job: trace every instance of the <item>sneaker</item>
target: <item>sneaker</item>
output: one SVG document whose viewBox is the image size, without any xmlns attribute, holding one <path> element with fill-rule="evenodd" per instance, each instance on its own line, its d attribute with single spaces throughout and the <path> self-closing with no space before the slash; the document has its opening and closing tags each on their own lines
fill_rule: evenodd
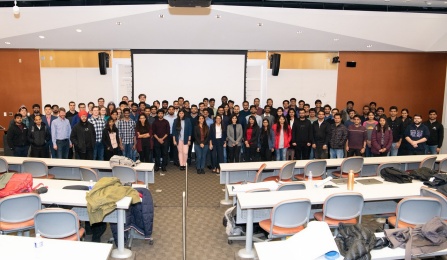
<svg viewBox="0 0 447 260">
<path fill-rule="evenodd" d="M 154 169 L 155 172 L 159 171 L 159 167 L 157 166 L 155 166 Z"/>
<path fill-rule="evenodd" d="M 167 170 L 165 166 L 162 166 L 162 171 L 164 172 L 168 171 Z"/>
</svg>

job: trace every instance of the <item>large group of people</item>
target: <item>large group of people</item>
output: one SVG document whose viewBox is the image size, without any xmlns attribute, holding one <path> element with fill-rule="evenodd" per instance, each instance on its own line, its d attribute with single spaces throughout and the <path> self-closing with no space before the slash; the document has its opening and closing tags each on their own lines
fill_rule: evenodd
<svg viewBox="0 0 447 260">
<path fill-rule="evenodd" d="M 137 103 L 124 96 L 117 106 L 114 102 L 105 103 L 104 98 L 99 98 L 97 102 L 79 103 L 77 111 L 75 102 L 69 102 L 69 109 L 49 104 L 45 105 L 42 112 L 40 104 L 34 104 L 30 114 L 25 106 L 20 107 L 10 124 L 7 133 L 7 143 L 14 156 L 52 158 L 72 158 L 92 160 L 108 160 L 115 155 L 123 155 L 134 160 L 138 159 L 143 162 L 155 162 L 155 171 L 167 171 L 167 166 L 170 161 L 183 171 L 192 161 L 195 153 L 195 164 L 198 174 L 204 174 L 207 167 L 214 173 L 220 173 L 220 163 L 228 162 L 341 158 L 353 156 L 388 156 L 426 154 L 438 154 L 442 145 L 444 133 L 443 125 L 437 121 L 437 112 L 433 110 L 428 111 L 428 119 L 423 122 L 422 115 L 416 114 L 410 117 L 408 109 L 402 108 L 398 117 L 398 107 L 390 106 L 388 118 L 384 109 L 373 102 L 362 107 L 361 113 L 356 112 L 353 101 L 348 101 L 345 108 L 340 110 L 329 105 L 322 106 L 321 100 L 316 100 L 313 107 L 304 101 L 293 98 L 283 101 L 281 107 L 275 107 L 272 99 L 268 99 L 265 105 L 261 107 L 259 98 L 255 98 L 252 105 L 246 100 L 240 106 L 225 96 L 222 96 L 218 107 L 214 98 L 205 98 L 198 105 L 193 104 L 181 97 L 172 102 L 154 100 L 151 106 L 147 103 L 145 94 L 139 94 Z"/>
</svg>

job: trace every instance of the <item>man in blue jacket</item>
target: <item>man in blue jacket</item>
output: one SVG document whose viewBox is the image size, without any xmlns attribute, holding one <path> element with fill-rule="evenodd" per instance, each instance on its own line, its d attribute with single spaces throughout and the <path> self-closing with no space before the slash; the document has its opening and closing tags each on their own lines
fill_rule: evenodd
<svg viewBox="0 0 447 260">
<path fill-rule="evenodd" d="M 406 128 L 404 136 L 408 143 L 407 147 L 408 151 L 408 155 L 421 155 L 425 154 L 426 147 L 426 143 L 430 136 L 430 132 L 427 126 L 422 123 L 422 119 L 421 115 L 417 114 L 413 117 L 414 122 Z"/>
</svg>

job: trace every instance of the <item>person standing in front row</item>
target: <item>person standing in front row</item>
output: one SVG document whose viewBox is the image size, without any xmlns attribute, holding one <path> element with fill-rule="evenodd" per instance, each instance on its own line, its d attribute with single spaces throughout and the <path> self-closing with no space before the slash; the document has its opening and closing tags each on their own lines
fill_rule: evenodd
<svg viewBox="0 0 447 260">
<path fill-rule="evenodd" d="M 18 112 L 14 117 L 14 124 L 8 128 L 7 139 L 9 147 L 13 152 L 13 155 L 17 157 L 27 157 L 29 148 L 28 135 L 28 127 L 22 123 L 22 115 Z"/>
<path fill-rule="evenodd" d="M 147 121 L 146 115 L 145 114 L 141 114 L 140 113 L 138 122 L 136 124 L 136 131 L 135 129 L 137 143 L 136 148 L 140 156 L 140 161 L 148 163 L 152 162 L 153 157 L 152 152 L 153 154 L 153 140 L 152 135 L 153 137 L 152 126 Z"/>
<path fill-rule="evenodd" d="M 404 135 L 407 142 L 408 142 L 407 147 L 408 155 L 421 155 L 425 154 L 426 148 L 426 143 L 430 136 L 430 132 L 427 126 L 422 123 L 422 116 L 416 113 L 413 118 L 413 123 L 408 126 L 405 131 Z"/>
<path fill-rule="evenodd" d="M 162 171 L 167 171 L 166 167 L 168 162 L 168 146 L 169 144 L 168 139 L 170 132 L 170 126 L 168 121 L 164 117 L 164 110 L 160 108 L 157 112 L 158 118 L 154 121 L 152 125 L 152 129 L 154 140 L 155 164 L 154 170 L 157 171 L 159 170 L 161 165 Z M 162 162 L 159 160 L 162 159 Z"/>
<path fill-rule="evenodd" d="M 136 126 L 135 121 L 130 118 L 130 109 L 128 108 L 124 108 L 123 113 L 123 119 L 118 121 L 118 123 L 117 127 L 119 131 L 120 138 L 123 146 L 122 148 L 124 156 L 133 160 L 135 160 L 135 152 L 134 152 L 136 148 L 135 128 Z"/>
<path fill-rule="evenodd" d="M 260 138 L 258 148 L 259 146 L 258 150 L 260 153 L 261 161 L 272 161 L 272 154 L 274 151 L 275 136 L 270 126 L 269 121 L 266 117 L 265 119 L 264 117 L 260 134 Z"/>
<path fill-rule="evenodd" d="M 205 121 L 205 117 L 204 115 L 200 115 L 198 119 L 198 123 L 195 127 L 194 133 L 195 135 L 195 141 L 194 148 L 196 155 L 196 165 L 197 173 L 200 174 L 205 174 L 204 168 L 205 166 L 206 159 L 206 155 L 208 151 L 210 141 L 209 128 Z"/>
<path fill-rule="evenodd" d="M 374 128 L 371 135 L 371 152 L 375 157 L 383 156 L 387 156 L 392 147 L 393 139 L 393 132 L 389 126 L 387 121 L 386 116 L 382 115 L 379 119 L 379 122 Z"/>
<path fill-rule="evenodd" d="M 72 144 L 70 140 L 71 128 L 69 120 L 65 118 L 66 111 L 64 107 L 59 107 L 59 117 L 53 121 L 51 129 L 51 133 L 53 145 L 53 148 L 56 152 L 56 158 L 63 159 L 68 159 L 68 154 L 69 148 L 71 148 Z"/>
<path fill-rule="evenodd" d="M 287 148 L 289 148 L 291 140 L 292 140 L 292 132 L 290 127 L 287 122 L 285 117 L 282 114 L 278 119 L 278 123 L 274 124 L 272 128 L 275 134 L 275 143 L 274 147 L 276 151 L 276 160 L 279 161 L 283 161 L 287 159 L 286 156 Z"/>
<path fill-rule="evenodd" d="M 102 132 L 105 127 L 105 121 L 100 115 L 100 109 L 98 106 L 94 106 L 92 110 L 92 115 L 88 120 L 94 127 L 96 135 L 96 140 L 93 147 L 94 147 L 93 154 L 93 160 L 98 160 L 102 161 L 104 158 L 104 147 L 102 143 Z"/>
<path fill-rule="evenodd" d="M 244 133 L 244 137 L 245 153 L 244 151 L 245 158 L 245 162 L 249 162 L 258 161 L 258 152 L 257 150 L 259 145 L 259 141 L 260 129 L 257 123 L 255 116 L 251 115 L 250 114 Z"/>
<path fill-rule="evenodd" d="M 430 136 L 427 141 L 426 146 L 426 154 L 430 154 L 434 155 L 439 154 L 441 147 L 443 143 L 444 135 L 444 129 L 443 125 L 439 122 L 437 120 L 437 114 L 436 110 L 430 110 L 429 113 L 429 120 L 423 123 L 428 127 L 428 128 L 430 132 Z"/>
<path fill-rule="evenodd" d="M 71 132 L 70 139 L 74 147 L 77 154 L 76 158 L 87 160 L 94 160 L 94 151 L 96 139 L 96 131 L 94 125 L 88 121 L 88 113 L 85 111 L 80 111 L 77 116 L 82 120 L 73 127 Z"/>
<path fill-rule="evenodd" d="M 220 173 L 220 163 L 224 163 L 224 149 L 226 149 L 226 128 L 222 121 L 222 115 L 218 114 L 214 117 L 215 123 L 211 125 L 210 130 L 210 149 L 212 153 L 213 158 L 212 162 L 213 162 L 212 168 L 213 168 L 212 172 L 218 174 Z"/>
<path fill-rule="evenodd" d="M 28 140 L 31 145 L 30 157 L 45 158 L 49 158 L 48 142 L 50 141 L 51 135 L 48 127 L 43 123 L 42 124 L 42 119 L 41 115 L 34 115 L 34 124 L 30 127 L 29 131 Z"/>
<path fill-rule="evenodd" d="M 228 162 L 231 163 L 236 162 L 240 162 L 240 155 L 241 147 L 242 143 L 243 133 L 242 125 L 237 123 L 238 119 L 238 115 L 233 115 L 231 118 L 230 122 L 232 123 L 227 126 L 227 136 L 228 158 Z"/>
<path fill-rule="evenodd" d="M 355 115 L 353 118 L 354 120 L 354 124 L 349 126 L 348 129 L 348 134 L 346 144 L 347 157 L 357 156 L 361 156 L 365 153 L 367 137 L 367 132 L 366 128 L 361 125 L 361 119 L 359 115 Z"/>
<path fill-rule="evenodd" d="M 103 129 L 102 142 L 105 149 L 104 153 L 104 157 L 106 161 L 109 161 L 112 156 L 117 155 L 121 155 L 121 151 L 123 148 L 119 135 L 119 131 L 115 124 L 115 120 L 111 117 L 107 120 L 105 128 Z"/>
<path fill-rule="evenodd" d="M 330 138 L 330 124 L 324 120 L 324 113 L 323 111 L 319 111 L 317 115 L 317 121 L 316 121 L 312 124 L 313 134 L 313 138 L 312 147 L 314 150 L 314 155 L 315 159 L 328 159 L 328 146 Z"/>
<path fill-rule="evenodd" d="M 177 147 L 178 153 L 179 162 L 180 170 L 186 170 L 186 164 L 188 156 L 189 147 L 191 144 L 192 127 L 190 119 L 186 117 L 185 113 L 186 112 L 182 109 L 178 111 L 177 118 L 174 120 L 172 128 L 173 144 Z"/>
</svg>

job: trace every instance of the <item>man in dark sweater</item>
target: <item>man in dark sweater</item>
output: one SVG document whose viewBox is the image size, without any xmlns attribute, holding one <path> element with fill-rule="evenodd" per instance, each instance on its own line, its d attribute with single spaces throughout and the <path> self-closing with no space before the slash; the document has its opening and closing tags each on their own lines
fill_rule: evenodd
<svg viewBox="0 0 447 260">
<path fill-rule="evenodd" d="M 93 154 L 96 141 L 96 133 L 94 125 L 88 121 L 88 117 L 87 112 L 83 110 L 78 113 L 81 121 L 73 127 L 71 132 L 70 139 L 74 147 L 77 154 L 77 158 L 85 160 L 93 160 Z"/>
<path fill-rule="evenodd" d="M 367 137 L 367 132 L 366 128 L 361 125 L 361 119 L 359 115 L 355 115 L 354 118 L 354 124 L 349 126 L 348 129 L 348 136 L 346 144 L 347 157 L 358 156 L 362 156 L 365 152 Z"/>
<path fill-rule="evenodd" d="M 347 128 L 341 123 L 341 114 L 337 113 L 336 113 L 333 118 L 334 120 L 334 124 L 331 124 L 331 128 L 330 149 L 330 157 L 331 159 L 340 158 L 344 158 L 345 153 L 344 152 L 345 145 L 347 140 L 348 132 Z"/>
<path fill-rule="evenodd" d="M 421 115 L 417 114 L 413 117 L 414 122 L 407 127 L 404 134 L 405 138 L 408 143 L 407 145 L 408 155 L 421 155 L 425 154 L 426 147 L 426 143 L 430 136 L 430 132 L 427 126 L 422 123 L 422 119 Z"/>
<path fill-rule="evenodd" d="M 437 114 L 436 110 L 430 110 L 429 113 L 429 120 L 423 123 L 428 127 L 428 128 L 430 132 L 430 136 L 427 141 L 426 144 L 426 154 L 439 154 L 441 146 L 442 146 L 444 135 L 444 129 L 442 124 L 437 121 Z"/>
<path fill-rule="evenodd" d="M 168 121 L 164 117 L 164 110 L 160 109 L 157 112 L 158 118 L 153 122 L 152 127 L 154 139 L 155 165 L 154 171 L 159 171 L 161 164 L 162 171 L 166 171 L 166 168 L 168 160 L 168 142 L 167 138 L 169 137 L 170 131 L 170 126 Z M 160 163 L 161 158 L 164 160 Z"/>
<path fill-rule="evenodd" d="M 30 156 L 40 158 L 49 158 L 49 151 L 47 147 L 50 140 L 51 136 L 49 129 L 42 121 L 42 117 L 39 115 L 35 115 L 34 120 L 34 124 L 30 127 L 29 131 L 28 140 L 31 145 L 31 149 Z"/>
<path fill-rule="evenodd" d="M 7 136 L 7 141 L 10 148 L 13 152 L 13 155 L 17 157 L 27 157 L 29 148 L 28 135 L 28 129 L 25 124 L 22 123 L 22 115 L 18 112 L 14 117 L 14 124 L 8 129 Z"/>
<path fill-rule="evenodd" d="M 299 119 L 295 121 L 292 130 L 292 145 L 295 149 L 295 155 L 298 160 L 305 160 L 309 159 L 310 153 L 313 137 L 312 125 L 310 121 L 306 119 L 304 110 L 300 108 L 299 113 Z"/>
<path fill-rule="evenodd" d="M 328 146 L 330 135 L 330 124 L 325 121 L 324 118 L 324 112 L 319 110 L 318 115 L 318 120 L 313 123 L 312 125 L 313 139 L 312 143 L 312 147 L 314 150 L 314 155 L 316 159 L 327 159 L 328 157 Z"/>
</svg>

